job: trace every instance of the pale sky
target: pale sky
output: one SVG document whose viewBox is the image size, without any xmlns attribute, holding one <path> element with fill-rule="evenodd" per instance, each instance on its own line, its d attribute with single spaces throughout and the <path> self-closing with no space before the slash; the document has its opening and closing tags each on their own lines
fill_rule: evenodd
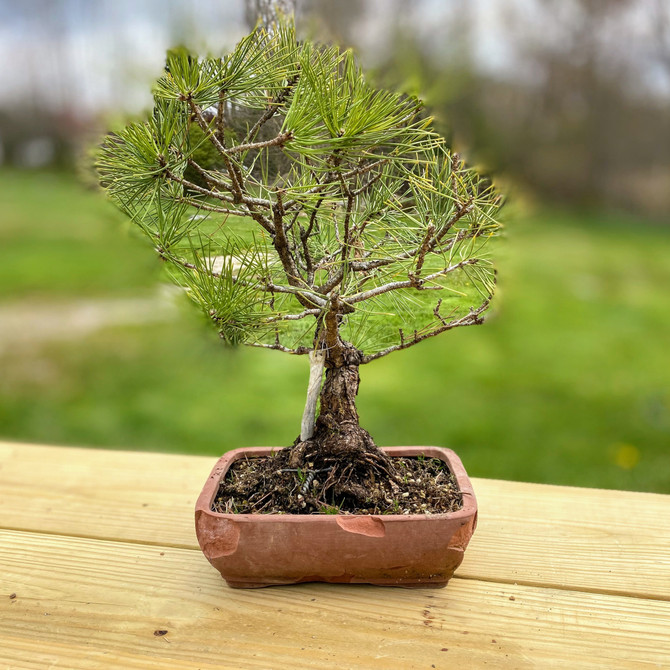
<svg viewBox="0 0 670 670">
<path fill-rule="evenodd" d="M 0 69 L 0 107 L 18 107 L 48 100 L 52 106 L 85 116 L 110 107 L 134 112 L 151 104 L 149 83 L 160 74 L 166 49 L 182 41 L 198 51 L 222 53 L 245 33 L 243 0 L 20 0 L 0 0 L 0 62 L 12 65 Z M 519 57 L 518 40 L 536 39 L 564 50 L 570 33 L 580 22 L 578 7 L 572 0 L 550 3 L 545 0 L 411 0 L 396 6 L 389 0 L 367 0 L 365 17 L 354 28 L 354 41 L 365 46 L 364 60 L 374 63 L 375 53 L 394 48 L 390 29 L 392 21 L 401 13 L 404 26 L 415 33 L 436 58 L 448 57 L 449 47 L 444 38 L 445 27 L 467 15 L 472 19 L 472 55 L 479 67 L 496 76 L 534 78 L 533 63 Z M 622 47 L 608 50 L 607 59 L 623 58 L 634 73 L 632 79 L 639 88 L 670 96 L 669 67 L 662 67 L 652 45 L 658 45 L 653 9 L 659 0 L 638 0 L 628 12 L 609 25 L 602 25 L 593 40 L 604 40 Z"/>
</svg>

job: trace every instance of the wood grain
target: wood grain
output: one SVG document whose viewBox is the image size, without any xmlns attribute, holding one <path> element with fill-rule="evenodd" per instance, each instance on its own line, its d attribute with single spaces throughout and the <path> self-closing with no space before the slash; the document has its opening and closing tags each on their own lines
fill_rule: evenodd
<svg viewBox="0 0 670 670">
<path fill-rule="evenodd" d="M 0 527 L 79 536 L 142 542 L 193 548 L 197 547 L 193 518 L 195 501 L 215 462 L 215 458 L 91 449 L 69 448 L 0 442 Z"/>
<path fill-rule="evenodd" d="M 457 574 L 470 579 L 544 586 L 670 600 L 670 496 L 473 479 L 480 509 L 478 528 Z M 196 549 L 192 506 L 216 458 L 54 447 L 0 442 L 0 524 L 1 528 Z"/>
<path fill-rule="evenodd" d="M 0 531 L 0 667 L 15 668 L 217 668 L 461 668 L 640 668 L 664 664 L 670 656 L 670 602 L 458 579 L 443 590 L 410 590 L 322 584 L 243 591 L 230 590 L 196 550 L 11 531 Z M 165 636 L 154 636 L 155 630 L 168 630 Z"/>
<path fill-rule="evenodd" d="M 559 588 L 580 589 L 670 600 L 670 496 L 666 495 L 542 485 L 475 479 L 473 483 L 479 504 L 479 524 L 458 575 L 481 579 L 488 578 L 501 582 L 546 585 Z"/>
</svg>

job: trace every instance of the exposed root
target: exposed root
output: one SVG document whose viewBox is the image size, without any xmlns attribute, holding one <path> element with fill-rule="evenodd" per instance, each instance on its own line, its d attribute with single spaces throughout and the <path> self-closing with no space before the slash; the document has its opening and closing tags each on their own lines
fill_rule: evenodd
<svg viewBox="0 0 670 670">
<path fill-rule="evenodd" d="M 292 513 L 296 514 L 335 513 L 379 514 L 436 513 L 452 511 L 461 507 L 462 497 L 453 476 L 443 462 L 435 459 L 409 458 L 391 458 L 376 447 L 366 448 L 361 444 L 338 449 L 336 453 L 322 451 L 313 438 L 269 457 L 235 462 L 221 486 L 213 507 L 214 511 L 245 513 Z"/>
</svg>

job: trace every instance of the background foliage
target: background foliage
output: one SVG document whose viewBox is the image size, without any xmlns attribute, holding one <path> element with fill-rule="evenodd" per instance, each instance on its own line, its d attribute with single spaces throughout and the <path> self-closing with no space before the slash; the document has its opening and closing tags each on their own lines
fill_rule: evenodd
<svg viewBox="0 0 670 670">
<path fill-rule="evenodd" d="M 670 280 L 670 152 L 670 5 L 662 0 L 486 0 L 383 0 L 384 13 L 370 0 L 303 0 L 302 26 L 360 52 L 366 70 L 376 69 L 381 83 L 425 98 L 458 148 L 503 178 L 513 206 L 504 210 L 508 235 L 498 256 L 499 290 L 491 319 L 485 326 L 456 332 L 364 367 L 359 404 L 362 422 L 380 444 L 431 443 L 457 447 L 473 475 L 670 492 L 670 314 L 667 297 Z M 226 351 L 193 310 L 175 306 L 156 289 L 164 279 L 151 251 L 130 235 L 119 215 L 95 194 L 84 191 L 72 173 L 33 171 L 38 165 L 69 166 L 103 111 L 137 112 L 149 105 L 147 82 L 160 74 L 167 48 L 183 42 L 202 53 L 231 45 L 245 32 L 243 0 L 99 0 L 36 0 L 30 3 L 4 3 L 0 55 L 13 65 L 0 72 L 0 270 L 0 438 L 58 443 L 218 454 L 224 449 L 251 444 L 286 444 L 296 437 L 307 375 L 306 362 L 272 352 Z"/>
<path fill-rule="evenodd" d="M 500 288 L 493 316 L 485 326 L 455 331 L 364 367 L 359 402 L 362 423 L 380 444 L 439 444 L 457 447 L 473 476 L 670 492 L 670 402 L 667 343 L 670 339 L 670 313 L 667 309 L 670 239 L 665 228 L 647 225 L 631 218 L 543 209 L 508 213 L 507 238 L 499 258 Z M 164 278 L 151 250 L 123 228 L 122 217 L 96 194 L 85 192 L 72 176 L 49 173 L 17 173 L 4 170 L 2 208 L 9 225 L 2 226 L 0 242 L 3 299 L 0 310 L 0 437 L 30 441 L 214 454 L 239 446 L 289 443 L 297 436 L 308 371 L 304 360 L 272 352 L 226 349 L 189 304 L 165 310 L 155 298 L 155 285 Z M 98 326 L 81 326 L 70 311 L 74 291 L 104 307 L 119 298 L 147 298 L 143 323 L 120 325 L 102 319 Z M 32 313 L 36 327 L 13 333 L 8 314 L 19 307 Z M 69 319 L 66 332 L 58 328 L 63 319 Z"/>
</svg>

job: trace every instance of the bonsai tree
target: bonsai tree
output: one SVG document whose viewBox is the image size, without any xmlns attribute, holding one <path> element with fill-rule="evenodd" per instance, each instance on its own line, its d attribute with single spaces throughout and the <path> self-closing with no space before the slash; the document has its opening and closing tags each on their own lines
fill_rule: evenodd
<svg viewBox="0 0 670 670">
<path fill-rule="evenodd" d="M 226 343 L 247 345 L 310 358 L 310 382 L 301 428 L 287 462 L 293 467 L 325 467 L 336 463 L 352 477 L 342 491 L 364 499 L 366 477 L 394 476 L 393 465 L 360 425 L 356 405 L 360 367 L 455 328 L 481 323 L 494 289 L 494 271 L 485 253 L 486 243 L 499 228 L 494 216 L 500 202 L 489 183 L 464 165 L 433 130 L 417 99 L 373 87 L 366 81 L 351 52 L 296 41 L 292 24 L 284 21 L 269 31 L 258 27 L 224 58 L 198 58 L 180 49 L 169 53 L 164 74 L 154 87 L 154 108 L 149 118 L 107 136 L 100 150 L 97 163 L 101 180 L 111 198 L 147 236 L 172 277 L 198 305 Z"/>
</svg>

